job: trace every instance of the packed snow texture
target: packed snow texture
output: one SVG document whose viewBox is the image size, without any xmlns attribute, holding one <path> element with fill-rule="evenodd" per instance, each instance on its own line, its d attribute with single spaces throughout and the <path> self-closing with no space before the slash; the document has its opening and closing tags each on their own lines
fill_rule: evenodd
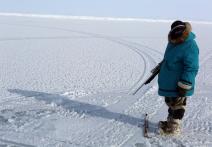
<svg viewBox="0 0 212 147">
<path fill-rule="evenodd" d="M 166 119 L 167 109 L 163 97 L 158 96 L 156 79 L 150 84 L 139 90 L 136 95 L 131 95 L 150 74 L 150 71 L 163 57 L 167 41 L 167 35 L 171 22 L 145 21 L 129 21 L 72 19 L 43 18 L 35 17 L 0 16 L 0 138 L 0 147 L 32 147 L 36 146 L 43 147 L 105 147 L 162 146 L 192 146 L 212 146 L 212 94 L 211 90 L 212 82 L 211 74 L 212 70 L 212 56 L 211 49 L 212 27 L 211 23 L 192 23 L 200 49 L 200 70 L 198 75 L 195 95 L 188 98 L 186 113 L 183 122 L 183 131 L 181 136 L 175 137 L 154 136 L 148 139 L 143 137 L 142 125 L 145 113 L 149 113 L 150 126 L 157 126 L 157 121 Z"/>
</svg>

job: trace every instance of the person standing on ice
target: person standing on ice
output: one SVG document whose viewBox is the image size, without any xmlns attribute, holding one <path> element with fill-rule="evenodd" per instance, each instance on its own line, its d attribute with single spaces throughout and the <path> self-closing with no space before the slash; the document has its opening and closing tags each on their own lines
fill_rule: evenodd
<svg viewBox="0 0 212 147">
<path fill-rule="evenodd" d="M 158 79 L 159 91 L 158 90 L 159 95 L 165 97 L 165 102 L 168 107 L 168 114 L 167 121 L 160 121 L 159 124 L 160 133 L 165 134 L 179 134 L 181 130 L 180 128 L 180 124 L 185 112 L 186 101 L 187 97 L 193 95 L 194 91 L 195 82 L 195 78 L 198 72 L 199 66 L 199 49 L 195 41 L 195 34 L 191 31 L 192 29 L 190 23 L 184 22 L 178 20 L 172 23 L 170 31 L 168 35 L 168 44 L 165 52 L 163 61 L 160 64 L 160 70 Z"/>
</svg>

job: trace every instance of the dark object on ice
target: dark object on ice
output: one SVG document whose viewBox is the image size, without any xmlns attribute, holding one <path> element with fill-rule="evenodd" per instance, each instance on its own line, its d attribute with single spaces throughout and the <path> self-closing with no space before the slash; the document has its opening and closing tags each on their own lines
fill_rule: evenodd
<svg viewBox="0 0 212 147">
<path fill-rule="evenodd" d="M 148 114 L 145 114 L 144 125 L 144 137 L 149 138 L 148 133 L 148 126 L 149 128 L 148 123 Z"/>
</svg>

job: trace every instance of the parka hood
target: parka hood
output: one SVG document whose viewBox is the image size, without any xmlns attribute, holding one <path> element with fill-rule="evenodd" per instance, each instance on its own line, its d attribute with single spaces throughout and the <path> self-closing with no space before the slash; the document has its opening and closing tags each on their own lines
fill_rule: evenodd
<svg viewBox="0 0 212 147">
<path fill-rule="evenodd" d="M 171 43 L 176 44 L 180 44 L 180 43 L 194 39 L 195 39 L 195 35 L 196 34 L 192 33 L 192 28 L 190 23 L 189 22 L 185 22 L 186 26 L 186 28 L 182 36 L 176 39 L 172 39 L 170 36 L 170 32 L 168 36 L 168 41 Z"/>
</svg>

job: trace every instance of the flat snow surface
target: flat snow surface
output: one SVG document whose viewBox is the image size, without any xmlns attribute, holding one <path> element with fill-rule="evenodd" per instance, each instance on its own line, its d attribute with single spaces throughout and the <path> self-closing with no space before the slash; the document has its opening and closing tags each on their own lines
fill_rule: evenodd
<svg viewBox="0 0 212 147">
<path fill-rule="evenodd" d="M 0 147 L 32 147 L 36 146 L 43 147 L 132 147 L 136 145 L 143 146 L 192 146 L 212 146 L 212 94 L 211 90 L 212 84 L 212 49 L 211 45 L 212 31 L 212 25 L 193 23 L 193 29 L 197 36 L 197 41 L 200 48 L 200 71 L 197 78 L 196 92 L 194 96 L 189 98 L 186 113 L 183 122 L 183 131 L 181 136 L 175 137 L 154 136 L 148 139 L 143 137 L 143 132 L 142 127 L 145 112 L 149 114 L 150 126 L 157 126 L 157 122 L 166 118 L 167 112 L 167 108 L 162 97 L 157 96 L 157 84 L 156 80 L 150 84 L 139 90 L 135 96 L 131 95 L 142 83 L 150 74 L 150 70 L 162 59 L 165 50 L 170 23 L 166 22 L 150 22 L 83 20 L 39 18 L 4 16 L 0 16 Z"/>
</svg>

